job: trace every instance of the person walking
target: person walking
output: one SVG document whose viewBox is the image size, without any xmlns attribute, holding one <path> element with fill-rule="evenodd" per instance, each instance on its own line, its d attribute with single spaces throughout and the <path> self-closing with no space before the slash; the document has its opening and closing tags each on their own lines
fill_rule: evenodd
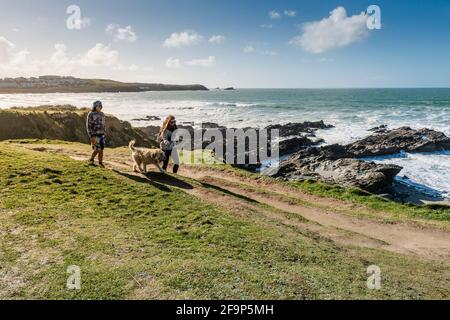
<svg viewBox="0 0 450 320">
<path fill-rule="evenodd" d="M 101 101 L 95 101 L 93 105 L 92 111 L 88 114 L 86 124 L 87 131 L 90 138 L 90 142 L 92 146 L 93 150 L 89 163 L 93 165 L 96 158 L 98 154 L 99 166 L 104 168 L 103 160 L 104 156 L 104 152 L 106 141 L 106 126 L 105 115 L 102 111 L 103 107 Z"/>
<path fill-rule="evenodd" d="M 180 165 L 178 154 L 174 140 L 174 132 L 178 129 L 176 120 L 174 116 L 170 115 L 164 121 L 159 133 L 158 140 L 160 143 L 160 148 L 165 152 L 166 159 L 163 163 L 163 170 L 166 171 L 171 157 L 174 163 L 173 169 L 173 173 L 177 173 L 179 169 L 179 163 Z"/>
</svg>

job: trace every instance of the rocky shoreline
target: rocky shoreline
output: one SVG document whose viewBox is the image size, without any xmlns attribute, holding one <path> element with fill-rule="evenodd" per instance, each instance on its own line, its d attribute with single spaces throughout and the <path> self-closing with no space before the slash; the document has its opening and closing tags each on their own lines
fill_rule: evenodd
<svg viewBox="0 0 450 320">
<path fill-rule="evenodd" d="M 394 179 L 403 168 L 397 165 L 387 164 L 378 164 L 363 158 L 367 157 L 393 155 L 403 151 L 412 153 L 419 152 L 433 152 L 450 150 L 450 138 L 441 132 L 428 129 L 417 130 L 405 127 L 389 130 L 385 127 L 365 138 L 347 145 L 340 145 L 336 144 L 309 148 L 302 150 L 291 155 L 288 160 L 281 162 L 279 168 L 267 173 L 272 176 L 288 179 L 311 179 L 335 184 L 346 187 L 356 187 L 374 194 L 383 194 L 391 199 L 400 200 L 405 199 L 405 187 L 394 183 Z M 399 187 L 403 188 L 403 192 L 398 192 Z"/>
<path fill-rule="evenodd" d="M 444 133 L 429 129 L 421 129 L 417 130 L 407 127 L 389 129 L 385 126 L 369 129 L 370 133 L 367 137 L 346 145 L 324 145 L 324 141 L 316 136 L 317 130 L 325 130 L 334 127 L 321 121 L 313 122 L 294 123 L 271 125 L 264 129 L 278 129 L 280 133 L 279 156 L 289 158 L 280 162 L 279 166 L 265 170 L 264 174 L 275 178 L 289 180 L 311 180 L 334 184 L 344 187 L 353 187 L 394 200 L 412 202 L 421 202 L 412 200 L 419 198 L 425 201 L 436 201 L 443 200 L 424 195 L 418 196 L 418 190 L 409 190 L 406 185 L 394 180 L 403 168 L 397 165 L 376 163 L 365 158 L 369 157 L 393 155 L 403 152 L 432 152 L 450 150 L 450 139 Z M 211 129 L 218 130 L 225 136 L 227 128 L 215 123 L 203 123 L 202 134 Z M 159 127 L 153 126 L 139 128 L 152 138 L 157 134 Z M 255 172 L 261 168 L 261 163 L 253 164 L 246 163 L 238 166 Z M 258 144 L 257 149 L 251 151 L 246 144 L 246 162 L 252 153 L 257 153 L 258 149 L 263 147 Z M 191 126 L 180 126 L 180 128 L 190 131 L 193 136 L 196 129 Z M 202 147 L 209 145 L 213 141 L 205 141 Z M 225 162 L 236 162 L 225 159 L 219 159 Z M 194 147 L 192 140 L 190 147 Z"/>
<path fill-rule="evenodd" d="M 396 177 L 403 168 L 397 165 L 374 163 L 370 157 L 395 155 L 404 152 L 412 153 L 446 151 L 450 150 L 450 138 L 443 133 L 429 129 L 416 130 L 408 127 L 389 129 L 385 126 L 369 129 L 367 137 L 346 145 L 326 145 L 326 141 L 317 136 L 317 131 L 333 128 L 333 126 L 322 121 L 311 122 L 276 124 L 264 128 L 268 133 L 272 129 L 279 130 L 278 150 L 281 160 L 277 167 L 265 168 L 259 156 L 259 150 L 269 150 L 269 155 L 274 143 L 270 136 L 267 145 L 262 145 L 258 139 L 256 147 L 245 143 L 245 163 L 236 165 L 237 144 L 236 139 L 223 146 L 223 157 L 216 153 L 216 158 L 220 161 L 279 179 L 290 180 L 313 180 L 346 187 L 354 187 L 395 200 L 418 203 L 430 201 L 440 201 L 439 195 L 426 195 L 404 183 L 405 177 Z M 0 140 L 17 139 L 53 139 L 86 143 L 85 120 L 88 110 L 69 106 L 44 106 L 29 108 L 13 108 L 0 111 Z M 135 139 L 138 145 L 149 147 L 157 146 L 156 138 L 159 131 L 159 126 L 134 127 L 129 123 L 108 115 L 108 147 L 126 146 L 130 140 Z M 184 141 L 183 147 L 191 150 L 198 147 L 194 142 L 194 136 L 214 136 L 214 131 L 225 137 L 229 128 L 216 123 L 203 123 L 201 128 L 194 127 L 192 123 L 186 123 L 178 127 L 191 133 L 192 141 Z M 203 140 L 200 149 L 206 149 L 213 144 L 214 138 Z M 226 151 L 235 148 L 234 158 L 228 160 Z M 156 120 L 160 118 L 148 116 L 144 119 Z M 253 128 L 257 134 L 262 130 Z M 252 128 L 243 128 L 244 132 Z M 256 158 L 256 162 L 249 161 Z"/>
</svg>

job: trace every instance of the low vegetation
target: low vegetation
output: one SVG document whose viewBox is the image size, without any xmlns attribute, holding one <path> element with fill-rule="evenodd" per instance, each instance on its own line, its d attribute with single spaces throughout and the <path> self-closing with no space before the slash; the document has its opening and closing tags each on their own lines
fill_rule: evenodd
<svg viewBox="0 0 450 320">
<path fill-rule="evenodd" d="M 422 261 L 414 257 L 391 253 L 381 250 L 339 245 L 310 232 L 253 216 L 251 212 L 236 213 L 213 205 L 186 193 L 176 187 L 155 182 L 126 172 L 101 169 L 62 155 L 28 150 L 17 144 L 2 142 L 0 149 L 0 298 L 67 299 L 120 299 L 124 298 L 151 299 L 183 298 L 198 299 L 380 299 L 444 299 L 450 296 L 450 266 L 448 262 Z M 368 290 L 366 268 L 374 264 L 383 269 L 381 290 Z M 66 289 L 67 269 L 71 264 L 81 268 L 81 290 Z M 337 190 L 327 190 L 324 186 L 304 183 L 296 186 L 310 192 L 327 194 L 337 197 Z M 357 201 L 367 196 L 348 192 L 347 197 Z M 23 140 L 23 145 L 34 140 Z"/>
</svg>

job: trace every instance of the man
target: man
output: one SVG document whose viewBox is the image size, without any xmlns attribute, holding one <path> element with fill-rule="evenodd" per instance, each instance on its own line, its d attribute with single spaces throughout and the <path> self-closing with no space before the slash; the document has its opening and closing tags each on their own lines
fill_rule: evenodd
<svg viewBox="0 0 450 320">
<path fill-rule="evenodd" d="M 104 167 L 103 160 L 105 144 L 105 116 L 102 111 L 103 107 L 101 101 L 95 101 L 93 105 L 92 111 L 88 114 L 87 119 L 86 125 L 91 144 L 94 151 L 89 161 L 93 166 L 96 155 L 97 156 L 98 154 L 99 164 L 100 167 Z"/>
</svg>

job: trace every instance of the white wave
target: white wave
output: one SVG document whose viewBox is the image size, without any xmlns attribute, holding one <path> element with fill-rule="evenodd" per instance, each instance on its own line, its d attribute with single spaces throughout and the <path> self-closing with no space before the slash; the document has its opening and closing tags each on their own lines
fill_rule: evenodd
<svg viewBox="0 0 450 320">
<path fill-rule="evenodd" d="M 430 194 L 430 188 L 434 190 L 436 194 L 438 194 L 444 197 L 450 198 L 450 151 L 440 151 L 442 152 L 422 153 L 407 153 L 403 152 L 399 154 L 387 156 L 363 158 L 367 160 L 373 161 L 377 163 L 394 164 L 402 166 L 403 170 L 399 174 L 397 179 L 402 182 Z"/>
</svg>

